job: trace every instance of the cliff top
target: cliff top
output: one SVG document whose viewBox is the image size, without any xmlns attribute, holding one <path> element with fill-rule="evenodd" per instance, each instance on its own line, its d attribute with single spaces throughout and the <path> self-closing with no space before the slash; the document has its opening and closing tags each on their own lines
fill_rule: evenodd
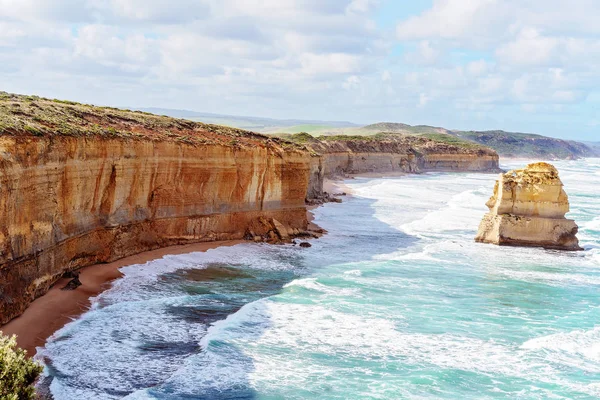
<svg viewBox="0 0 600 400">
<path fill-rule="evenodd" d="M 414 126 L 402 123 L 381 122 L 374 124 L 368 125 L 363 127 L 362 130 L 382 132 L 388 132 L 410 134 L 450 134 L 451 132 L 445 128 L 437 127 L 426 125 L 416 125 Z"/>
<path fill-rule="evenodd" d="M 536 163 L 533 163 L 526 166 L 525 170 L 526 170 L 532 173 L 549 173 L 554 175 L 558 175 L 558 170 L 551 164 L 544 162 L 540 162 Z"/>
<path fill-rule="evenodd" d="M 369 136 L 355 135 L 343 135 L 314 137 L 306 133 L 301 133 L 281 136 L 286 139 L 306 146 L 317 153 L 328 152 L 343 152 L 349 150 L 355 152 L 380 152 L 403 153 L 414 153 L 437 154 L 441 153 L 460 154 L 497 155 L 495 151 L 487 147 L 448 135 L 440 134 L 416 135 L 393 133 L 381 133 Z"/>
<path fill-rule="evenodd" d="M 100 137 L 110 139 L 131 139 L 161 141 L 176 141 L 192 145 L 257 146 L 300 150 L 305 149 L 313 152 L 342 151 L 390 152 L 459 153 L 496 154 L 491 150 L 483 146 L 447 135 L 435 134 L 414 136 L 395 133 L 382 133 L 370 136 L 332 136 L 315 138 L 308 134 L 288 135 L 285 139 L 255 133 L 241 129 L 192 121 L 165 116 L 156 115 L 141 111 L 134 111 L 108 107 L 102 107 L 61 100 L 31 96 L 12 94 L 0 91 L 0 135 L 29 137 L 33 136 L 44 137 Z"/>
<path fill-rule="evenodd" d="M 551 164 L 543 162 L 535 163 L 527 165 L 524 169 L 513 170 L 508 172 L 503 175 L 503 183 L 515 183 L 523 186 L 540 184 L 545 185 L 562 185 L 559 176 L 558 170 Z"/>
<path fill-rule="evenodd" d="M 0 135 L 23 136 L 43 136 L 47 137 L 64 136 L 79 137 L 84 136 L 109 138 L 134 139 L 161 141 L 177 141 L 193 145 L 213 144 L 229 146 L 258 146 L 296 148 L 301 147 L 278 139 L 240 129 L 156 115 L 140 111 L 125 110 L 109 107 L 101 107 L 68 101 L 31 96 L 12 94 L 0 91 Z"/>
</svg>

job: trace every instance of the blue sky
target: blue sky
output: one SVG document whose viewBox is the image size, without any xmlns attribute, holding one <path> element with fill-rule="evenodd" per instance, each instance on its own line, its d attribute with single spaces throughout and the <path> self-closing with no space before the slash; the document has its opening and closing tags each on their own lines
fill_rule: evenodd
<svg viewBox="0 0 600 400">
<path fill-rule="evenodd" d="M 215 113 L 284 118 L 347 120 L 359 123 L 387 121 L 434 125 L 457 129 L 498 129 L 539 133 L 558 137 L 599 141 L 600 115 L 600 23 L 600 2 L 596 0 L 293 0 L 0 0 L 0 89 L 114 106 L 181 108 Z"/>
</svg>

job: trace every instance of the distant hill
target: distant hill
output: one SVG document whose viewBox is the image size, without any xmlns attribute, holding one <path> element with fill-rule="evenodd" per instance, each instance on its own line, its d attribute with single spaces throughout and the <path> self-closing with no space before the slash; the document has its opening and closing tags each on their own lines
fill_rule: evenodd
<svg viewBox="0 0 600 400">
<path fill-rule="evenodd" d="M 455 131 L 451 133 L 458 137 L 478 143 L 495 149 L 501 156 L 508 157 L 541 157 L 547 159 L 566 159 L 596 156 L 597 152 L 584 143 L 568 140 L 546 137 L 541 135 L 500 131 Z"/>
<path fill-rule="evenodd" d="M 391 122 L 383 122 L 362 126 L 346 121 L 332 121 L 289 119 L 278 119 L 205 113 L 186 110 L 153 108 L 143 108 L 139 111 L 219 125 L 229 126 L 269 134 L 295 134 L 305 132 L 315 136 L 337 136 L 341 135 L 362 136 L 372 136 L 382 133 L 426 136 L 430 139 L 452 141 L 452 137 L 493 148 L 503 157 L 512 157 L 554 159 L 563 159 L 600 156 L 600 142 L 593 142 L 584 143 L 547 137 L 536 134 L 509 132 L 499 130 L 487 131 L 461 131 L 425 125 L 413 125 Z"/>
<path fill-rule="evenodd" d="M 408 124 L 400 123 L 380 122 L 382 123 L 377 123 L 369 125 L 362 127 L 362 129 L 367 130 L 376 130 L 380 132 L 397 132 L 409 130 L 412 127 Z"/>
<path fill-rule="evenodd" d="M 495 150 L 503 157 L 555 159 L 573 159 L 585 157 L 600 157 L 600 143 L 585 143 L 548 137 L 536 134 L 509 132 L 499 130 L 489 131 L 461 131 L 425 125 L 412 126 L 404 123 L 395 123 L 383 122 L 356 128 L 347 128 L 311 133 L 324 136 L 341 134 L 352 135 L 364 135 L 371 136 L 381 133 L 404 134 L 425 136 L 432 139 L 452 141 L 450 138 L 457 138 L 489 147 Z"/>
<path fill-rule="evenodd" d="M 140 108 L 139 110 L 145 112 L 207 123 L 228 126 L 255 131 L 263 133 L 278 132 L 296 133 L 303 132 L 311 132 L 324 129 L 332 129 L 352 127 L 359 127 L 360 125 L 345 121 L 332 121 L 289 119 L 278 119 L 220 114 L 206 113 L 186 110 L 155 108 Z"/>
<path fill-rule="evenodd" d="M 595 153 L 596 158 L 597 157 L 600 157 L 600 142 L 582 142 L 592 149 Z"/>
<path fill-rule="evenodd" d="M 362 126 L 361 130 L 375 131 L 379 133 L 380 132 L 398 133 L 415 134 L 448 134 L 452 132 L 444 128 L 425 125 L 420 125 L 412 126 L 407 124 L 399 123 L 394 123 L 385 122 L 368 125 L 363 127 Z"/>
</svg>

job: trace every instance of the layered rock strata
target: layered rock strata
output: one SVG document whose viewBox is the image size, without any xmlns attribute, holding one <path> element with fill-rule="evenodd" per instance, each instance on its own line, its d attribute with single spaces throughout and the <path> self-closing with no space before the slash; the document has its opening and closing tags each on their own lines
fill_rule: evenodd
<svg viewBox="0 0 600 400">
<path fill-rule="evenodd" d="M 281 227 L 303 231 L 308 226 L 304 204 L 311 160 L 302 151 L 287 151 L 274 147 L 230 147 L 215 145 L 197 147 L 180 143 L 73 138 L 26 138 L 0 137 L 0 323 L 4 323 L 22 312 L 29 302 L 43 293 L 66 272 L 91 264 L 107 262 L 155 248 L 191 242 L 243 239 L 251 229 L 253 237 L 269 235 L 269 224 L 255 222 L 259 219 L 276 219 Z"/>
<path fill-rule="evenodd" d="M 315 143 L 305 146 L 236 129 L 111 108 L 103 108 L 30 96 L 19 96 L 0 92 L 0 325 L 19 315 L 35 298 L 44 294 L 61 277 L 84 266 L 112 261 L 148 250 L 184 243 L 236 239 L 277 242 L 308 235 L 305 200 L 322 196 L 325 176 L 365 172 L 440 170 L 488 170 L 498 167 L 497 154 L 488 150 L 463 150 L 426 140 L 384 140 L 367 144 L 361 140 Z"/>
<path fill-rule="evenodd" d="M 308 192 L 310 198 L 321 198 L 326 195 L 323 191 L 323 182 L 325 178 L 345 177 L 349 175 L 365 173 L 386 173 L 390 172 L 409 173 L 416 173 L 432 171 L 465 172 L 499 172 L 499 156 L 495 151 L 485 148 L 471 148 L 447 144 L 416 136 L 391 135 L 381 140 L 373 140 L 356 138 L 352 140 L 331 140 L 323 141 L 315 139 L 309 142 L 307 146 L 314 154 L 311 165 L 311 177 Z"/>
<path fill-rule="evenodd" d="M 490 243 L 499 245 L 541 247 L 549 249 L 568 250 L 581 250 L 577 237 L 578 227 L 574 220 L 566 219 L 565 215 L 569 212 L 569 202 L 557 169 L 552 165 L 545 163 L 529 164 L 525 169 L 512 171 L 501 175 L 495 186 L 494 193 L 487 205 L 491 211 L 483 217 L 476 239 L 477 242 Z"/>
</svg>

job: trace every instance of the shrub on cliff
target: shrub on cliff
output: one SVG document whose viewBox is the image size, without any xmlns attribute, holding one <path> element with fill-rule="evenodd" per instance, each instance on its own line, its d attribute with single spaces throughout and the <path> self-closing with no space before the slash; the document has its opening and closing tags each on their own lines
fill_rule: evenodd
<svg viewBox="0 0 600 400">
<path fill-rule="evenodd" d="M 24 350 L 17 348 L 16 337 L 10 337 L 4 336 L 0 331 L 0 400 L 12 400 L 33 399 L 35 395 L 33 384 L 42 371 L 42 367 L 36 363 L 27 358 Z"/>
</svg>

